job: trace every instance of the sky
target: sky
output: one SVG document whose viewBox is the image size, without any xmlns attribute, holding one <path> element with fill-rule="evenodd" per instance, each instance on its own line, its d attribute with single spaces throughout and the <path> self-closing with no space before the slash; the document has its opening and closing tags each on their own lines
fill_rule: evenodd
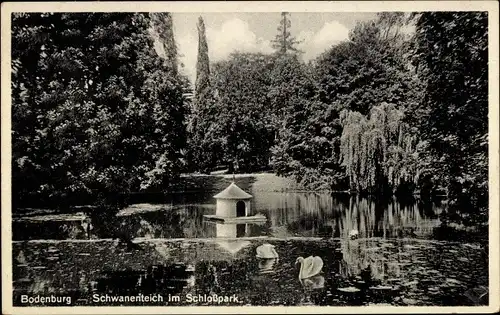
<svg viewBox="0 0 500 315">
<path fill-rule="evenodd" d="M 236 50 L 243 52 L 257 52 L 268 53 L 272 52 L 271 41 L 276 35 L 281 16 L 279 12 L 251 13 L 173 13 L 174 31 L 176 42 L 179 48 L 180 59 L 184 66 L 184 72 L 194 83 L 198 45 L 197 22 L 199 15 L 205 22 L 210 61 L 215 62 L 225 59 L 231 53 Z M 349 30 L 353 28 L 356 22 L 369 20 L 375 17 L 375 13 L 312 13 L 292 12 L 289 16 L 291 20 L 291 35 L 304 42 L 298 47 L 304 52 L 303 57 L 305 61 L 313 59 L 332 45 L 347 39 Z"/>
</svg>

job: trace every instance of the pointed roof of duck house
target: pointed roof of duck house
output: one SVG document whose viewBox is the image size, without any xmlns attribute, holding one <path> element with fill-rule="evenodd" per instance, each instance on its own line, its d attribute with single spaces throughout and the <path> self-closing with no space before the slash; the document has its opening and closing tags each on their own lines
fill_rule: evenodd
<svg viewBox="0 0 500 315">
<path fill-rule="evenodd" d="M 221 192 L 214 196 L 214 198 L 219 199 L 231 199 L 236 200 L 249 199 L 253 196 L 244 191 L 233 182 L 228 186 L 228 187 Z"/>
</svg>

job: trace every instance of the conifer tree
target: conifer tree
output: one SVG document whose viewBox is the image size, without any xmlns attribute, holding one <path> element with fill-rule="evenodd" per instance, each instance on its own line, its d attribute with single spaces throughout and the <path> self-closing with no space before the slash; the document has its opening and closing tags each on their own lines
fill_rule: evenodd
<svg viewBox="0 0 500 315">
<path fill-rule="evenodd" d="M 196 108 L 201 105 L 205 101 L 207 93 L 209 89 L 210 66 L 209 64 L 208 47 L 205 30 L 205 25 L 202 17 L 200 16 L 198 20 L 197 28 L 198 30 L 198 53 L 196 69 L 195 97 L 195 104 Z"/>
<path fill-rule="evenodd" d="M 193 104 L 188 129 L 190 133 L 189 144 L 190 151 L 189 154 L 190 165 L 193 170 L 207 172 L 214 164 L 212 150 L 213 143 L 206 139 L 210 138 L 210 134 L 208 130 L 210 126 L 211 116 L 210 111 L 212 107 L 213 97 L 212 90 L 210 84 L 210 68 L 208 52 L 208 46 L 206 36 L 205 25 L 202 17 L 200 16 L 197 23 L 198 35 L 198 54 L 196 68 L 196 78 L 195 82 Z"/>
<path fill-rule="evenodd" d="M 294 53 L 298 53 L 302 52 L 295 46 L 302 42 L 295 39 L 297 38 L 291 36 L 290 30 L 291 26 L 291 21 L 289 17 L 289 12 L 282 12 L 281 17 L 280 24 L 277 29 L 278 33 L 275 38 L 272 42 L 272 47 L 280 54 Z"/>
</svg>

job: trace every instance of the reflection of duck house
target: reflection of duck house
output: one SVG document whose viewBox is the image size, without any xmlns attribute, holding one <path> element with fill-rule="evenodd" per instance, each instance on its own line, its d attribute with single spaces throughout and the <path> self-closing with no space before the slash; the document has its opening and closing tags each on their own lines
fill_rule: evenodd
<svg viewBox="0 0 500 315">
<path fill-rule="evenodd" d="M 207 219 L 225 222 L 226 223 L 242 223 L 261 222 L 265 222 L 266 220 L 265 216 L 259 214 L 251 216 L 251 201 L 252 195 L 251 195 L 244 191 L 233 182 L 228 187 L 218 194 L 213 197 L 216 199 L 216 215 L 204 215 Z"/>
<path fill-rule="evenodd" d="M 216 237 L 219 238 L 235 238 L 244 237 L 249 235 L 249 224 L 231 224 L 215 223 L 216 225 Z"/>
<path fill-rule="evenodd" d="M 220 238 L 222 240 L 217 241 L 217 244 L 232 254 L 236 254 L 242 249 L 250 245 L 250 241 L 240 240 L 237 239 L 249 235 L 249 224 L 220 223 L 215 223 L 216 229 L 216 238 Z"/>
</svg>

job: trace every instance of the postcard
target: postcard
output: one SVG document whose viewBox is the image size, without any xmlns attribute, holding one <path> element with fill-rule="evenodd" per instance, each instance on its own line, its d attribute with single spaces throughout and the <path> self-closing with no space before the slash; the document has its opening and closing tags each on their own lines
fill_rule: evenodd
<svg viewBox="0 0 500 315">
<path fill-rule="evenodd" d="M 494 312 L 499 310 L 498 93 L 498 3 L 493 1 L 284 2 L 10 2 L 2 4 L 2 314 L 317 313 L 445 313 Z"/>
</svg>

